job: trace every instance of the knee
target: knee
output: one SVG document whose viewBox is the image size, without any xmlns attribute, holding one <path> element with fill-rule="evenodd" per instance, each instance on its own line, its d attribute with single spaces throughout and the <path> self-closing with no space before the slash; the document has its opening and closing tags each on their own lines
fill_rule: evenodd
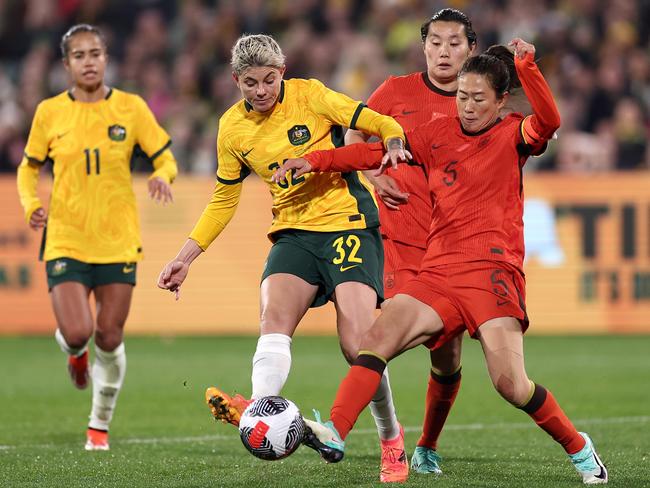
<svg viewBox="0 0 650 488">
<path fill-rule="evenodd" d="M 83 330 L 79 329 L 74 331 L 69 331 L 64 334 L 63 335 L 68 346 L 73 349 L 81 349 L 87 344 L 90 339 L 90 331 Z"/>
<path fill-rule="evenodd" d="M 275 333 L 279 333 L 291 336 L 295 327 L 295 319 L 289 317 L 287 313 L 282 311 L 279 307 L 267 304 L 261 309 L 260 318 L 260 327 L 263 334 Z"/>
<path fill-rule="evenodd" d="M 110 352 L 116 349 L 123 341 L 123 332 L 122 327 L 116 326 L 109 326 L 105 325 L 100 327 L 99 323 L 95 335 L 95 343 L 102 351 Z"/>
<path fill-rule="evenodd" d="M 380 347 L 384 341 L 381 329 L 372 327 L 366 334 L 344 333 L 339 333 L 339 342 L 341 350 L 348 363 L 354 362 L 359 354 L 360 350 L 369 351 L 378 354 L 385 354 L 386 352 Z"/>
<path fill-rule="evenodd" d="M 530 397 L 531 389 L 531 382 L 527 379 L 517 381 L 504 375 L 502 375 L 492 381 L 498 393 L 508 402 L 515 406 L 520 406 L 526 403 Z"/>
</svg>

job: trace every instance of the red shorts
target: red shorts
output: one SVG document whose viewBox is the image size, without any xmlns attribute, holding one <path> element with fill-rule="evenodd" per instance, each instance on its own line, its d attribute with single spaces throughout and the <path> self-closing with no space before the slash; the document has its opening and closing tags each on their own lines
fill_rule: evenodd
<svg viewBox="0 0 650 488">
<path fill-rule="evenodd" d="M 391 298 L 412 279 L 416 277 L 426 250 L 421 248 L 402 243 L 383 237 L 384 255 L 384 295 L 385 299 Z"/>
<path fill-rule="evenodd" d="M 504 262 L 478 261 L 477 262 L 450 264 L 424 269 L 399 291 L 406 294 L 432 307 L 442 319 L 444 326 L 442 333 L 426 342 L 426 346 L 433 350 L 443 345 L 450 339 L 467 330 L 474 339 L 480 325 L 491 319 L 502 317 L 514 317 L 520 320 L 524 333 L 529 325 L 525 303 L 525 279 L 523 273 L 516 267 Z"/>
</svg>

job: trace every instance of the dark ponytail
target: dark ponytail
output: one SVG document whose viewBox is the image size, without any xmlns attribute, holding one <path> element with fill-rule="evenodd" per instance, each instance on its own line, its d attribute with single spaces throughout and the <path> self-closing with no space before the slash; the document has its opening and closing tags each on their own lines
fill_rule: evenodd
<svg viewBox="0 0 650 488">
<path fill-rule="evenodd" d="M 515 66 L 514 55 L 505 45 L 491 45 L 483 54 L 495 56 L 506 64 L 510 78 L 509 87 L 509 91 L 515 88 L 521 87 L 521 83 L 518 77 Z"/>
</svg>

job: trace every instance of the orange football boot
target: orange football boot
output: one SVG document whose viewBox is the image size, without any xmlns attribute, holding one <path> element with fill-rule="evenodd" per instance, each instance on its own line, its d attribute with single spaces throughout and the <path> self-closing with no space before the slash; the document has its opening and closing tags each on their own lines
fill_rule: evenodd
<svg viewBox="0 0 650 488">
<path fill-rule="evenodd" d="M 206 402 L 210 409 L 212 414 L 216 420 L 220 420 L 225 423 L 230 423 L 238 428 L 242 413 L 253 401 L 245 398 L 241 395 L 237 394 L 232 397 L 215 387 L 208 387 L 205 394 Z"/>
<path fill-rule="evenodd" d="M 109 451 L 108 432 L 106 431 L 94 429 L 89 427 L 87 430 L 86 435 L 87 440 L 85 446 L 85 450 L 90 451 Z"/>
<path fill-rule="evenodd" d="M 400 424 L 400 432 L 396 438 L 388 440 L 381 440 L 381 446 L 382 450 L 381 461 L 380 480 L 382 483 L 405 482 L 408 477 L 409 468 L 406 453 L 404 447 L 404 430 Z"/>
</svg>

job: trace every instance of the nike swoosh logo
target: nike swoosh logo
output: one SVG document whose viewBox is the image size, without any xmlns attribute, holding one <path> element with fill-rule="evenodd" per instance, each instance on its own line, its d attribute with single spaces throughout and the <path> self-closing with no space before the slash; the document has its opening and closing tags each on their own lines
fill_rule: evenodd
<svg viewBox="0 0 650 488">
<path fill-rule="evenodd" d="M 497 306 L 501 306 L 509 302 L 506 300 L 502 300 L 498 299 L 497 302 Z"/>
<path fill-rule="evenodd" d="M 56 135 L 56 138 L 59 139 L 60 139 L 70 132 L 71 131 L 67 131 Z"/>
<path fill-rule="evenodd" d="M 246 158 L 249 153 L 252 152 L 252 151 L 255 148 L 250 149 L 249 151 L 245 152 L 241 152 L 241 154 L 242 158 Z"/>
<path fill-rule="evenodd" d="M 417 110 L 410 111 L 404 110 L 402 111 L 402 115 L 409 115 L 413 114 L 417 112 Z"/>
<path fill-rule="evenodd" d="M 126 265 L 122 268 L 122 272 L 125 274 L 128 274 L 133 272 L 135 268 L 135 266 L 131 265 Z"/>
<path fill-rule="evenodd" d="M 446 144 L 432 144 L 431 146 L 432 150 L 433 148 L 434 150 L 444 146 L 446 146 Z"/>
<path fill-rule="evenodd" d="M 344 272 L 350 269 L 357 267 L 359 265 L 353 265 L 349 266 L 341 266 L 340 269 L 341 272 Z"/>
</svg>

